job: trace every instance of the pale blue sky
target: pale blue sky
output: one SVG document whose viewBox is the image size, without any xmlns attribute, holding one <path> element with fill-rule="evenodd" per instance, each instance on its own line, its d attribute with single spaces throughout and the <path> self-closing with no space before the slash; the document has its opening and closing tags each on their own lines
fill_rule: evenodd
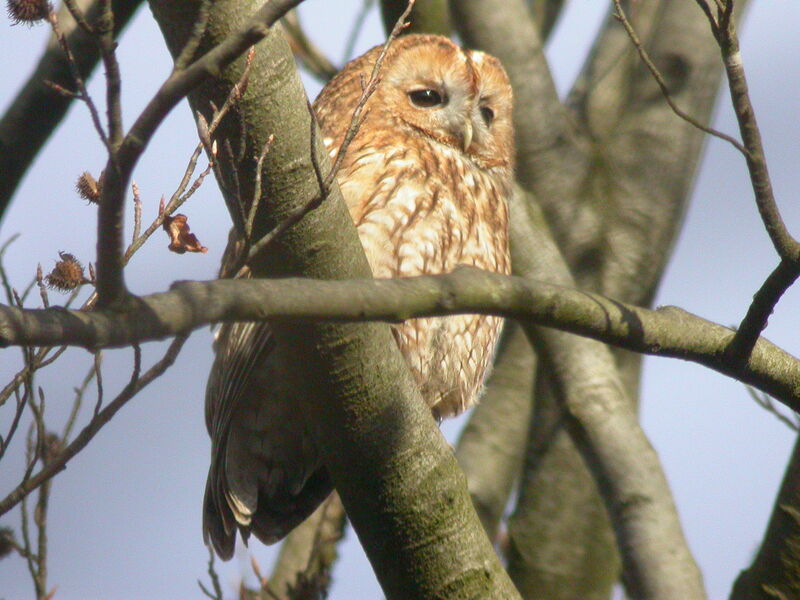
<svg viewBox="0 0 800 600">
<path fill-rule="evenodd" d="M 50 516 L 50 584 L 58 587 L 56 599 L 200 598 L 195 579 L 205 577 L 206 552 L 200 534 L 201 504 L 209 451 L 202 410 L 203 390 L 211 357 L 207 329 L 193 335 L 174 368 L 128 405 L 54 483 Z M 669 359 L 647 359 L 642 398 L 643 424 L 664 463 L 692 549 L 703 570 L 711 599 L 725 598 L 733 580 L 757 548 L 793 438 L 785 427 L 753 404 L 742 385 L 701 367 Z M 721 142 L 711 141 L 682 233 L 656 302 L 674 304 L 726 325 L 738 322 L 761 282 L 777 262 L 757 214 L 741 156 Z M 24 234 L 7 252 L 6 265 L 13 282 L 23 288 L 40 262 L 48 270 L 61 250 L 72 252 L 85 262 L 94 260 L 94 209 L 76 197 L 72 184 L 83 169 L 97 173 L 104 162 L 101 146 L 92 132 L 85 107 L 76 105 L 22 183 L 13 208 L 0 229 L 0 242 L 19 231 Z M 743 54 L 781 208 L 791 229 L 800 235 L 800 182 L 795 171 L 800 141 L 800 68 L 799 5 L 795 0 L 754 0 L 743 33 Z M 227 217 L 213 182 L 209 181 L 183 210 L 209 254 L 177 256 L 166 251 L 167 240 L 158 234 L 133 261 L 126 276 L 133 291 L 140 294 L 164 290 L 172 280 L 213 277 L 227 234 Z M 120 44 L 125 122 L 129 125 L 168 72 L 171 62 L 146 7 L 128 29 Z M 194 127 L 185 105 L 179 106 L 162 127 L 135 174 L 144 202 L 145 223 L 155 216 L 160 195 L 172 192 L 195 143 Z M 602 0 L 572 0 L 548 50 L 560 91 L 568 88 L 609 2 Z M 44 28 L 10 27 L 4 13 L 0 16 L 0 111 L 4 109 L 38 57 L 46 32 Z M 330 3 L 308 0 L 302 11 L 313 39 L 337 61 L 359 0 Z M 351 530 L 335 572 L 331 599 L 381 598 L 380 590 Z M 41 376 L 50 415 L 59 424 L 71 403 L 71 390 L 90 367 L 90 356 L 75 349 Z M 788 292 L 771 321 L 767 337 L 798 355 L 800 289 Z M 25 563 L 15 558 L 0 561 L 0 598 L 11 600 L 33 597 Z M 104 366 L 106 399 L 117 391 L 130 374 L 130 351 L 109 352 Z M 6 494 L 18 477 L 23 437 L 19 437 L 0 471 L 0 494 Z M 242 572 L 249 572 L 249 560 L 245 552 L 220 569 L 224 586 L 231 596 Z M 373 12 L 357 45 L 357 53 L 382 40 L 379 21 Z M 20 367 L 18 349 L 0 350 L 0 382 Z M 714 125 L 733 134 L 737 129 L 724 95 Z M 250 549 L 267 573 L 274 551 L 255 542 Z M 147 343 L 144 357 L 151 363 L 164 346 Z M 97 100 L 102 98 L 100 77 L 89 87 Z M 457 437 L 457 423 L 443 427 L 450 441 Z M 0 430 L 6 430 L 11 414 L 0 410 Z M 16 512 L 1 523 L 17 525 Z M 309 85 L 310 96 L 319 86 Z"/>
</svg>

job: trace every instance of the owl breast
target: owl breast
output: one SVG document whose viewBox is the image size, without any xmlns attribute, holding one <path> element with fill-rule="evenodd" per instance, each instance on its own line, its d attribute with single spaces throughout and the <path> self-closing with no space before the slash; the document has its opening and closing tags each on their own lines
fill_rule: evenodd
<svg viewBox="0 0 800 600">
<path fill-rule="evenodd" d="M 505 167 L 481 169 L 456 149 L 424 137 L 416 138 L 415 143 L 398 147 L 382 142 L 379 135 L 354 140 L 338 179 L 375 278 L 389 278 L 446 273 L 463 264 L 502 273 L 509 273 L 507 193 L 510 176 Z M 501 318 L 479 315 L 458 315 L 448 317 L 413 319 L 393 328 L 395 338 L 426 401 L 438 418 L 460 413 L 474 403 L 480 392 L 502 323 Z"/>
</svg>

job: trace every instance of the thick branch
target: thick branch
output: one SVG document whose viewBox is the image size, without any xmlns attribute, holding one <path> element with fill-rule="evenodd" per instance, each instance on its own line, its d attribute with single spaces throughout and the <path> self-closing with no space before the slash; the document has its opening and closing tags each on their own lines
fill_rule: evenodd
<svg viewBox="0 0 800 600">
<path fill-rule="evenodd" d="M 795 598 L 800 592 L 800 437 L 794 448 L 782 482 L 762 544 L 752 564 L 738 576 L 729 600 L 769 600 Z"/>
<path fill-rule="evenodd" d="M 561 409 L 561 417 L 582 457 L 592 474 L 614 530 L 623 566 L 623 573 L 629 594 L 642 599 L 700 598 L 704 596 L 701 578 L 686 544 L 669 488 L 658 459 L 638 423 L 634 404 L 623 384 L 612 355 L 608 348 L 596 342 L 549 329 L 526 327 L 544 367 L 540 369 L 552 381 L 551 390 Z M 563 284 L 574 285 L 572 277 L 535 203 L 528 203 L 529 219 L 512 220 L 512 259 L 516 271 L 529 279 L 543 278 Z M 518 194 L 513 197 L 512 211 L 522 198 Z M 597 583 L 610 584 L 607 577 L 597 577 Z M 532 445 L 541 444 L 546 437 L 529 441 Z M 532 466 L 529 456 L 527 468 Z"/>
<path fill-rule="evenodd" d="M 795 411 L 800 411 L 800 361 L 761 337 L 748 361 L 740 366 L 725 361 L 725 351 L 735 332 L 670 305 L 651 310 L 622 303 L 593 293 L 463 267 L 450 274 L 391 280 L 326 281 L 303 279 L 257 280 L 230 280 L 176 283 L 171 291 L 140 297 L 129 311 L 100 310 L 85 312 L 60 309 L 21 309 L 0 305 L 0 345 L 69 345 L 89 348 L 116 347 L 168 337 L 215 322 L 265 320 L 273 322 L 292 320 L 324 320 L 342 322 L 377 321 L 395 322 L 417 317 L 467 313 L 493 314 L 581 335 L 637 352 L 694 361 L 767 392 Z"/>
</svg>

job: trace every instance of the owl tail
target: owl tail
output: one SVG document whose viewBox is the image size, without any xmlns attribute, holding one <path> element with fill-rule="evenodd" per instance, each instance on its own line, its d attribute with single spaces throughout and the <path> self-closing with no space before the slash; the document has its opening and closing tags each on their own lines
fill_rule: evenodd
<svg viewBox="0 0 800 600">
<path fill-rule="evenodd" d="M 205 491 L 203 515 L 203 532 L 205 544 L 211 543 L 222 560 L 229 560 L 234 555 L 236 531 L 239 531 L 245 545 L 251 533 L 264 544 L 274 544 L 282 539 L 309 516 L 334 490 L 326 469 L 322 467 L 317 469 L 294 494 L 283 486 L 279 489 L 259 489 L 255 496 L 255 502 L 249 502 L 232 491 L 225 480 L 224 469 L 218 469 L 215 460 L 210 467 Z"/>
</svg>

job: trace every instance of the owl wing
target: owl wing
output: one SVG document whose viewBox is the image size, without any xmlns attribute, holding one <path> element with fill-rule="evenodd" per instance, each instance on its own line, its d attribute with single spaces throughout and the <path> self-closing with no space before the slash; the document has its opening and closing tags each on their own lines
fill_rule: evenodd
<svg viewBox="0 0 800 600">
<path fill-rule="evenodd" d="M 297 420 L 290 390 L 281 391 L 281 377 L 273 377 L 275 345 L 269 325 L 261 323 L 224 324 L 218 332 L 215 344 L 216 357 L 208 380 L 206 394 L 206 424 L 212 440 L 212 454 L 204 500 L 204 540 L 212 542 L 219 555 L 225 559 L 232 557 L 237 528 L 245 541 L 251 530 L 264 543 L 274 543 L 307 517 L 333 489 L 325 468 L 321 467 L 309 437 Z M 352 84 L 360 72 L 368 75 L 378 53 L 374 51 L 354 61 L 328 84 L 313 105 L 330 150 L 333 138 L 337 149 L 350 123 L 349 116 L 361 93 L 361 88 Z M 232 255 L 237 239 L 230 238 L 228 245 Z"/>
<path fill-rule="evenodd" d="M 216 357 L 209 378 L 206 391 L 206 425 L 212 441 L 212 454 L 205 492 L 203 518 L 204 541 L 208 543 L 210 539 L 220 556 L 228 559 L 233 553 L 235 540 L 236 520 L 227 499 L 229 494 L 226 472 L 226 462 L 227 448 L 233 410 L 240 403 L 248 373 L 252 371 L 254 362 L 261 352 L 272 352 L 274 342 L 269 328 L 265 324 L 247 323 L 224 324 L 218 331 L 215 342 Z"/>
<path fill-rule="evenodd" d="M 251 532 L 264 543 L 275 543 L 307 517 L 333 491 L 326 469 L 320 466 L 316 451 L 302 421 L 298 419 L 295 407 L 299 400 L 281 376 L 275 340 L 268 325 L 263 323 L 235 323 L 222 325 L 215 341 L 216 358 L 208 380 L 206 396 L 206 424 L 212 440 L 212 453 L 204 500 L 203 527 L 205 541 L 212 543 L 220 557 L 227 560 L 233 556 L 237 528 L 245 541 Z"/>
</svg>

